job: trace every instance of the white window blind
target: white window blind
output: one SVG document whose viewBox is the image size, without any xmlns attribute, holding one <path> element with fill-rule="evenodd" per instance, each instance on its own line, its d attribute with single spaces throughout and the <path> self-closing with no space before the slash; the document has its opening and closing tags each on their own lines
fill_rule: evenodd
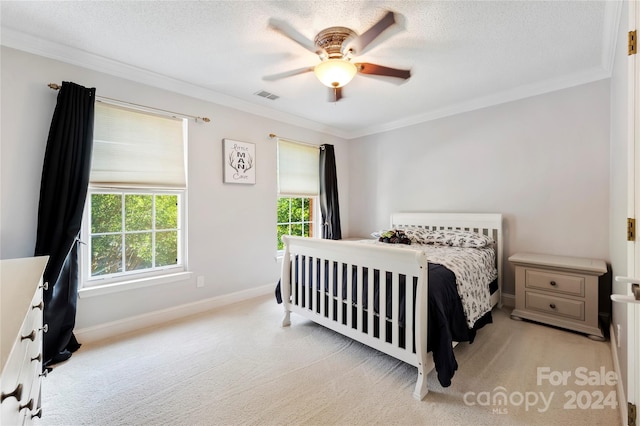
<svg viewBox="0 0 640 426">
<path fill-rule="evenodd" d="M 282 196 L 317 196 L 319 192 L 319 148 L 315 146 L 298 143 L 278 138 L 278 194 Z"/>
<path fill-rule="evenodd" d="M 124 187 L 139 187 L 186 188 L 185 161 L 185 120 L 133 110 L 97 101 L 95 108 L 94 129 L 94 141 L 90 179 L 92 185 L 97 186 Z"/>
</svg>

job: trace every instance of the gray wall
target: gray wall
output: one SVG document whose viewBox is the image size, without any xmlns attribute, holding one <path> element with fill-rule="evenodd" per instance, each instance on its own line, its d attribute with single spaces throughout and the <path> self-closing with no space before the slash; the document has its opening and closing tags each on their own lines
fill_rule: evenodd
<svg viewBox="0 0 640 426">
<path fill-rule="evenodd" d="M 350 213 L 351 234 L 364 235 L 388 225 L 389 214 L 393 211 L 499 212 L 505 215 L 505 256 L 522 251 L 597 258 L 609 261 L 609 79 L 441 119 L 350 141 Z M 506 262 L 504 292 L 514 294 L 514 269 Z"/>
<path fill-rule="evenodd" d="M 46 87 L 51 82 L 71 81 L 89 87 L 97 87 L 97 95 L 194 115 L 211 117 L 211 124 L 189 122 L 188 156 L 188 248 L 189 270 L 194 272 L 193 279 L 80 299 L 78 309 L 77 328 L 88 327 L 271 284 L 276 282 L 280 271 L 276 256 L 276 142 L 267 137 L 271 133 L 314 144 L 331 143 L 335 145 L 339 180 L 345 185 L 340 191 L 343 216 L 348 218 L 348 155 L 345 141 L 334 137 L 251 114 L 8 48 L 2 46 L 1 81 L 1 137 L 0 258 L 32 257 L 35 245 L 37 210 L 43 157 L 57 93 Z M 256 185 L 222 184 L 222 138 L 256 143 Z M 196 288 L 196 276 L 204 276 L 205 288 Z M 343 229 L 348 233 L 348 223 L 344 218 Z"/>
<path fill-rule="evenodd" d="M 35 241 L 37 208 L 42 160 L 56 95 L 45 84 L 65 80 L 96 87 L 100 95 L 212 118 L 209 124 L 189 122 L 189 269 L 195 273 L 193 279 L 79 300 L 78 329 L 270 284 L 278 280 L 279 266 L 275 259 L 276 145 L 267 136 L 270 132 L 312 143 L 334 143 L 337 153 L 344 236 L 364 236 L 387 225 L 391 211 L 417 211 L 502 212 L 505 216 L 506 257 L 520 250 L 599 258 L 611 262 L 610 239 L 616 267 L 624 270 L 623 248 L 615 242 L 623 201 L 619 184 L 625 173 L 615 167 L 624 155 L 621 145 L 610 146 L 610 80 L 602 81 L 348 141 L 211 103 L 3 47 L 1 69 L 2 113 L 1 145 L 0 258 L 32 256 Z M 254 187 L 222 184 L 221 139 L 226 137 L 257 143 L 257 183 Z M 505 293 L 513 293 L 513 267 L 505 261 Z M 614 107 L 622 108 L 621 98 L 624 88 L 617 87 Z M 196 288 L 195 276 L 205 276 L 205 288 Z M 613 115 L 617 127 L 621 112 Z"/>
</svg>

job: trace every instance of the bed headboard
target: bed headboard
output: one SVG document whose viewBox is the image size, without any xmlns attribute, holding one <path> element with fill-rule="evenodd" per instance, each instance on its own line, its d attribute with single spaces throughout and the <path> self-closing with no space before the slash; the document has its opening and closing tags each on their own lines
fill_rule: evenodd
<svg viewBox="0 0 640 426">
<path fill-rule="evenodd" d="M 502 292 L 503 274 L 503 239 L 502 214 L 496 213 L 442 213 L 420 212 L 397 212 L 391 214 L 391 228 L 406 226 L 421 227 L 432 230 L 441 229 L 459 229 L 471 231 L 490 236 L 496 241 L 496 254 L 497 260 L 498 282 L 501 297 Z"/>
</svg>

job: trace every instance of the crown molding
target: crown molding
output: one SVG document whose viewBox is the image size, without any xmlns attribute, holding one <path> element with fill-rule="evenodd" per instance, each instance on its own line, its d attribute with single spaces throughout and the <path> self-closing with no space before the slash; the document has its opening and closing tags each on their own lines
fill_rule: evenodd
<svg viewBox="0 0 640 426">
<path fill-rule="evenodd" d="M 465 102 L 454 104 L 435 110 L 428 111 L 423 114 L 413 116 L 361 130 L 349 133 L 346 139 L 352 139 L 393 130 L 467 112 L 515 101 L 589 83 L 605 79 L 611 76 L 609 71 L 597 67 L 587 71 L 577 73 L 557 79 L 549 80 L 533 84 L 520 86 L 511 90 L 497 93 L 488 96 L 475 98 Z"/>
<path fill-rule="evenodd" d="M 339 129 L 332 128 L 326 125 L 267 107 L 248 102 L 196 85 L 124 63 L 71 47 L 32 36 L 12 29 L 2 28 L 0 41 L 1 45 L 69 64 L 159 88 L 242 111 L 263 117 L 342 138 L 346 138 L 346 133 Z"/>
<path fill-rule="evenodd" d="M 437 110 L 433 110 L 417 115 L 352 132 L 347 135 L 347 139 L 352 139 L 393 130 L 441 118 L 500 104 L 514 101 L 605 79 L 610 78 L 612 74 L 618 38 L 618 33 L 623 5 L 623 1 L 610 1 L 605 3 L 605 12 L 603 20 L 602 49 L 601 66 L 582 72 L 533 84 L 520 86 L 511 90 L 493 94 L 485 97 L 481 97 L 461 103 L 451 105 Z"/>
<path fill-rule="evenodd" d="M 353 131 L 346 131 L 268 107 L 248 102 L 199 86 L 87 52 L 25 34 L 19 31 L 3 28 L 0 40 L 2 45 L 59 61 L 185 95 L 249 113 L 344 139 L 352 139 L 389 131 L 433 120 L 564 89 L 612 77 L 611 76 L 617 41 L 617 34 L 622 8 L 622 2 L 606 2 L 603 29 L 601 66 L 588 70 L 559 78 L 522 86 L 506 91 L 473 99 L 397 120 Z"/>
</svg>

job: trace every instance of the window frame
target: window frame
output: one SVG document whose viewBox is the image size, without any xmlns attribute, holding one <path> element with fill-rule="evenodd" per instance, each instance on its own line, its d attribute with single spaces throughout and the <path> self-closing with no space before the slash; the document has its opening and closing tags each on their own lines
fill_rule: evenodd
<svg viewBox="0 0 640 426">
<path fill-rule="evenodd" d="M 319 222 L 320 213 L 319 206 L 319 196 L 301 195 L 297 195 L 287 194 L 285 195 L 278 195 L 277 199 L 278 201 L 282 198 L 298 198 L 311 199 L 312 208 L 310 209 L 310 213 L 311 217 L 309 221 L 310 225 L 310 230 L 309 237 L 314 238 L 320 238 L 321 234 L 319 230 L 320 229 Z M 279 225 L 284 224 L 289 224 L 293 222 L 278 222 L 276 217 L 276 238 L 278 234 L 277 230 Z M 276 244 L 276 247 L 278 255 L 282 255 L 284 253 L 284 249 L 278 249 L 278 244 Z M 276 215 L 277 217 L 277 210 Z"/>
<path fill-rule="evenodd" d="M 96 289 L 106 286 L 123 285 L 143 280 L 149 284 L 151 279 L 186 272 L 186 225 L 186 189 L 133 188 L 117 188 L 95 187 L 89 186 L 86 199 L 81 228 L 80 271 L 81 271 L 80 284 L 80 290 Z M 178 264 L 121 272 L 107 275 L 91 276 L 91 198 L 93 194 L 116 194 L 125 196 L 129 194 L 144 195 L 176 195 L 178 199 Z M 125 234 L 126 232 L 123 228 L 120 233 Z M 122 250 L 127 249 L 123 245 Z M 152 232 L 156 232 L 155 228 Z"/>
<path fill-rule="evenodd" d="M 78 297 L 83 298 L 165 283 L 171 283 L 190 279 L 194 273 L 188 271 L 188 142 L 189 119 L 161 110 L 149 109 L 132 104 L 111 100 L 97 99 L 103 106 L 135 113 L 180 121 L 181 130 L 181 165 L 175 165 L 168 168 L 185 175 L 173 174 L 173 180 L 158 179 L 158 175 L 132 175 L 123 180 L 121 172 L 137 171 L 156 171 L 153 167 L 140 167 L 139 162 L 114 164 L 101 162 L 96 170 L 100 173 L 94 175 L 94 160 L 104 157 L 97 156 L 95 144 L 92 161 L 90 178 L 80 232 L 79 261 L 79 276 Z M 137 270 L 113 274 L 91 277 L 91 196 L 96 193 L 139 194 L 144 195 L 178 195 L 178 264 Z M 144 121 L 141 129 L 138 123 L 131 125 L 131 117 L 124 117 L 122 123 L 107 111 L 101 120 L 112 120 L 107 128 L 103 127 L 107 121 L 100 122 L 101 128 L 108 133 L 94 131 L 94 145 L 96 140 L 103 142 L 114 136 L 119 143 L 115 144 L 126 146 L 134 141 L 154 147 L 158 141 L 155 136 L 145 138 L 124 133 L 111 133 L 110 127 L 122 127 L 145 132 L 147 128 L 152 135 L 158 128 L 152 123 Z M 133 145 L 117 157 L 130 153 L 147 155 L 145 150 L 141 151 Z M 178 139 L 172 141 L 160 140 L 161 152 L 165 152 L 162 147 L 167 147 L 168 152 Z M 109 150 L 105 151 L 103 143 L 101 152 L 105 155 L 113 155 Z M 105 179 L 105 171 L 116 171 L 115 175 L 106 175 L 109 179 Z M 159 122 L 160 127 L 167 125 Z M 126 251 L 126 245 L 121 249 Z M 162 171 L 168 170 L 163 166 Z"/>
<path fill-rule="evenodd" d="M 308 198 L 313 200 L 313 205 L 310 214 L 311 231 L 309 237 L 314 238 L 321 238 L 321 215 L 319 199 L 320 190 L 319 183 L 319 154 L 320 146 L 278 137 L 277 148 L 277 179 L 278 185 L 276 208 L 276 216 L 277 214 L 278 203 L 281 198 Z M 277 258 L 284 254 L 284 249 L 278 249 L 280 243 L 278 240 L 276 244 Z M 281 223 L 276 217 L 276 241 L 278 234 L 278 228 Z M 311 170 L 315 170 L 316 174 L 312 176 Z"/>
</svg>

